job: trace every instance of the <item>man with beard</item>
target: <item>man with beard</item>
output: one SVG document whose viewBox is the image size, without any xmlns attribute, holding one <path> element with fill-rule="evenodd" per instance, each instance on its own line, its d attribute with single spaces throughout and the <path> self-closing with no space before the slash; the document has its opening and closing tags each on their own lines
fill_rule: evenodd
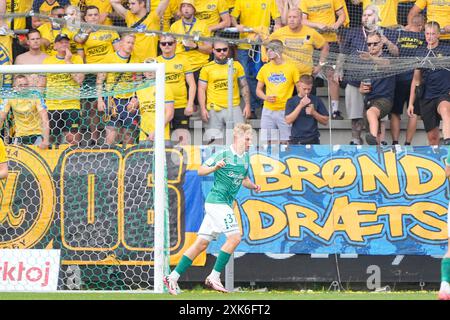
<svg viewBox="0 0 450 320">
<path fill-rule="evenodd" d="M 201 113 L 202 119 L 206 124 L 207 129 L 205 133 L 205 140 L 216 140 L 219 144 L 223 138 L 223 130 L 229 120 L 234 123 L 243 122 L 243 117 L 248 118 L 251 112 L 250 105 L 250 94 L 243 67 L 238 61 L 233 61 L 233 93 L 232 110 L 228 110 L 228 59 L 229 47 L 228 43 L 221 41 L 217 41 L 213 43 L 214 60 L 206 65 L 201 69 L 198 84 L 198 98 L 201 109 Z M 243 112 L 240 106 L 240 95 L 244 97 L 245 105 Z"/>
<path fill-rule="evenodd" d="M 352 63 L 352 57 L 359 55 L 359 53 L 368 50 L 366 40 L 369 34 L 376 32 L 379 28 L 378 25 L 379 21 L 378 8 L 370 4 L 363 12 L 361 20 L 362 26 L 348 29 L 344 29 L 340 49 L 341 54 L 339 55 L 337 63 L 337 70 L 335 75 L 341 82 L 346 75 L 350 78 L 357 76 L 352 74 L 344 75 L 343 72 L 344 68 L 343 66 L 345 62 Z M 345 89 L 345 101 L 347 117 L 351 120 L 352 130 L 352 137 L 350 143 L 352 145 L 361 145 L 363 142 L 361 137 L 361 133 L 363 129 L 363 121 L 364 99 L 363 95 L 359 92 L 360 81 L 355 80 L 347 81 Z M 388 51 L 392 56 L 398 56 L 398 47 L 390 40 L 386 36 L 382 36 L 383 49 Z"/>
</svg>

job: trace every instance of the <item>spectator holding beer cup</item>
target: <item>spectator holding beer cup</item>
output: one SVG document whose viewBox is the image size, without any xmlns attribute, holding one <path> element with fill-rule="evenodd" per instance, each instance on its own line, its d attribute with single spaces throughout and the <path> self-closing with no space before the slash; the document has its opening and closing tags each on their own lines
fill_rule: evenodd
<svg viewBox="0 0 450 320">
<path fill-rule="evenodd" d="M 367 144 L 372 145 L 380 144 L 380 120 L 387 116 L 390 112 L 392 108 L 395 88 L 395 77 L 392 76 L 374 79 L 362 79 L 359 90 L 364 96 L 364 120 L 367 132 L 365 137 Z M 368 64 L 369 73 L 371 68 L 376 68 L 389 67 L 390 62 L 387 58 L 389 54 L 383 52 L 383 44 L 381 35 L 378 33 L 370 33 L 367 38 L 368 53 L 364 52 L 360 56 L 364 64 Z"/>
</svg>

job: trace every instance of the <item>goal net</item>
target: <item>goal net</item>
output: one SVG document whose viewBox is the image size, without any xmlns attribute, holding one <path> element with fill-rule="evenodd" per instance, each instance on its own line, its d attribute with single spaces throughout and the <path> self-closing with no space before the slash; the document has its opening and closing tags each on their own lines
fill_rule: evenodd
<svg viewBox="0 0 450 320">
<path fill-rule="evenodd" d="M 167 185 L 168 173 L 177 171 L 178 165 L 165 147 L 164 136 L 164 65 L 155 63 L 131 64 L 56 65 L 1 66 L 2 74 L 11 74 L 12 86 L 3 85 L 0 94 L 2 137 L 7 143 L 10 176 L 1 183 L 0 249 L 59 249 L 61 260 L 58 285 L 58 290 L 150 290 L 158 293 L 163 292 L 162 276 L 167 272 L 170 247 L 169 232 L 177 227 L 169 226 L 169 221 L 177 221 L 179 208 L 174 205 L 169 207 L 168 199 L 177 196 L 175 188 L 169 189 Z M 137 91 L 148 99 L 147 104 L 137 102 L 132 122 L 118 125 L 121 115 L 128 110 L 131 117 L 130 97 L 138 96 Z M 142 122 L 154 118 L 151 131 L 141 129 Z M 112 131 L 117 131 L 113 142 L 109 141 Z M 99 107 L 99 100 L 106 102 L 103 109 Z M 150 134 L 154 135 L 154 142 L 146 138 Z M 172 243 L 178 239 L 173 235 Z"/>
</svg>

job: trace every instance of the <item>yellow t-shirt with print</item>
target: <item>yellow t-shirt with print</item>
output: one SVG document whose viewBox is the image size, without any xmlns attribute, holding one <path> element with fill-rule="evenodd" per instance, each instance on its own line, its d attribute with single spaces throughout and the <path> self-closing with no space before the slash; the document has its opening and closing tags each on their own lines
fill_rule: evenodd
<svg viewBox="0 0 450 320">
<path fill-rule="evenodd" d="M 70 96 L 78 96 L 80 93 L 80 85 L 72 78 L 72 74 L 68 73 L 52 73 L 46 75 L 47 96 L 57 95 L 61 95 L 62 93 L 66 93 Z M 60 100 L 46 99 L 47 111 L 59 110 L 80 109 L 80 99 L 66 100 Z M 56 56 L 48 56 L 41 64 L 66 64 L 64 58 L 60 58 Z M 74 64 L 83 64 L 82 58 L 77 55 L 73 55 L 70 61 Z"/>
<path fill-rule="evenodd" d="M 171 58 L 166 58 L 161 55 L 156 58 L 156 61 L 165 64 L 165 80 L 166 86 L 170 87 L 174 97 L 174 109 L 182 109 L 187 106 L 188 98 L 188 91 L 186 85 L 186 74 L 192 73 L 190 64 L 185 56 L 181 55 L 175 55 Z"/>
<path fill-rule="evenodd" d="M 195 16 L 198 20 L 204 21 L 208 27 L 214 26 L 220 23 L 220 15 L 225 13 L 229 13 L 229 8 L 227 2 L 222 0 L 195 0 L 196 11 Z"/>
<path fill-rule="evenodd" d="M 3 140 L 3 139 L 0 138 L 0 163 L 4 163 L 8 161 L 7 157 L 6 150 Z"/>
<path fill-rule="evenodd" d="M 120 37 L 118 33 L 114 31 L 104 30 L 101 30 L 90 33 L 88 38 L 82 46 L 86 59 L 86 64 L 98 63 L 102 63 L 103 58 L 107 55 L 115 52 L 113 46 L 113 42 L 118 41 Z"/>
<path fill-rule="evenodd" d="M 386 27 L 390 27 L 398 25 L 397 18 L 398 7 L 399 1 L 397 0 L 363 0 L 363 10 L 365 10 L 367 6 L 371 5 L 375 5 L 379 10 L 380 22 L 379 26 Z"/>
<path fill-rule="evenodd" d="M 11 4 L 12 0 L 6 0 L 6 13 L 10 13 L 14 12 L 15 14 L 22 13 L 27 13 L 31 10 L 32 6 L 32 1 L 28 0 L 14 0 L 14 7 L 12 11 Z M 17 30 L 26 29 L 26 18 L 15 18 L 12 20 L 11 18 L 10 28 L 13 30 Z"/>
<path fill-rule="evenodd" d="M 443 28 L 450 25 L 450 0 L 417 0 L 414 4 L 422 10 L 426 8 L 427 12 L 427 21 L 433 21 L 438 22 L 441 28 Z M 446 34 L 442 33 L 439 39 L 450 39 L 450 34 Z"/>
<path fill-rule="evenodd" d="M 274 20 L 280 17 L 280 13 L 276 4 L 275 0 L 236 0 L 231 15 L 235 18 L 240 20 L 240 24 L 250 28 L 257 28 L 262 34 L 269 34 L 269 29 L 271 18 Z M 249 38 L 250 39 L 256 36 L 252 33 L 242 33 L 240 36 L 241 39 Z M 246 44 L 241 44 L 237 47 L 242 50 L 251 48 L 251 46 Z"/>
<path fill-rule="evenodd" d="M 212 110 L 219 111 L 228 107 L 228 64 L 217 64 L 213 60 L 201 69 L 199 77 L 199 82 L 201 81 L 207 83 L 206 98 L 206 104 L 207 110 Z M 233 61 L 233 106 L 240 106 L 240 94 L 238 80 L 245 77 L 245 73 L 241 64 L 237 61 Z"/>
<path fill-rule="evenodd" d="M 5 99 L 0 105 L 0 111 L 7 113 L 12 110 L 14 118 L 14 124 L 15 136 L 20 137 L 28 136 L 33 135 L 41 135 L 42 133 L 40 118 L 39 114 L 44 108 L 41 104 L 40 99 Z"/>
<path fill-rule="evenodd" d="M 199 20 L 195 18 L 193 24 L 184 24 L 181 19 L 172 24 L 170 28 L 170 32 L 174 33 L 183 34 L 188 34 L 192 35 L 197 32 L 201 36 L 206 37 L 210 37 L 211 33 L 208 28 L 205 22 Z M 186 56 L 188 60 L 192 67 L 192 71 L 196 71 L 209 62 L 209 55 L 202 53 L 197 49 L 191 50 L 186 51 L 186 49 L 181 41 L 177 41 L 176 54 L 180 54 Z M 199 44 L 203 44 L 200 41 Z"/>
<path fill-rule="evenodd" d="M 163 31 L 169 32 L 172 17 L 177 14 L 179 10 L 180 4 L 179 4 L 181 0 L 169 0 L 169 4 L 164 13 L 163 18 Z M 157 1 L 150 1 L 150 11 L 155 11 L 157 8 L 161 0 Z M 159 28 L 156 30 L 160 30 L 160 26 Z"/>
<path fill-rule="evenodd" d="M 346 6 L 344 1 L 340 0 L 310 0 L 308 1 L 300 1 L 299 7 L 303 13 L 307 15 L 307 18 L 310 22 L 321 23 L 329 26 L 334 24 L 337 20 L 336 15 L 336 11 L 340 10 Z M 337 36 L 335 32 L 327 32 L 322 34 L 327 42 L 337 42 Z"/>
<path fill-rule="evenodd" d="M 311 75 L 313 68 L 313 58 L 314 49 L 321 49 L 326 42 L 324 37 L 315 30 L 313 28 L 303 25 L 299 32 L 294 32 L 287 26 L 281 28 L 272 33 L 269 39 L 272 40 L 276 39 L 282 41 L 286 47 L 295 49 L 296 50 L 291 52 L 294 53 L 295 57 L 291 57 L 285 53 L 283 56 L 286 60 L 292 62 L 297 66 L 300 76 L 306 74 Z"/>
<path fill-rule="evenodd" d="M 71 30 L 65 27 L 61 29 L 53 29 L 51 23 L 45 23 L 38 28 L 41 34 L 41 38 L 47 39 L 50 43 L 48 47 L 41 45 L 41 50 L 49 55 L 54 55 L 57 53 L 54 49 L 54 45 L 55 39 L 58 34 L 65 34 L 69 37 L 70 41 L 70 49 L 73 54 L 77 54 L 77 49 L 82 49 L 82 45 L 74 41 L 74 37 L 77 33 L 77 31 Z"/>
<path fill-rule="evenodd" d="M 115 98 L 125 99 L 133 96 L 135 91 L 136 86 L 135 85 L 137 80 L 136 77 L 137 77 L 136 73 L 129 72 L 123 73 L 117 73 L 111 72 L 107 74 L 105 88 L 107 92 L 111 90 L 125 92 L 123 93 L 114 95 Z M 121 63 L 139 63 L 138 59 L 132 54 L 130 58 L 120 56 L 118 52 L 114 52 L 104 56 L 102 63 L 120 64 Z"/>
<path fill-rule="evenodd" d="M 256 79 L 265 84 L 265 94 L 268 96 L 276 96 L 276 100 L 274 103 L 265 101 L 263 107 L 273 111 L 277 111 L 284 110 L 287 100 L 292 97 L 293 92 L 295 85 L 300 79 L 300 75 L 298 69 L 290 62 L 277 65 L 272 61 L 264 65 L 263 65 L 257 75 Z"/>
<path fill-rule="evenodd" d="M 138 62 L 144 62 L 148 58 L 154 58 L 157 56 L 157 52 L 158 36 L 153 36 L 147 35 L 140 33 L 136 33 L 136 38 L 133 53 Z M 149 13 L 145 20 L 138 26 L 134 28 L 139 31 L 150 30 L 159 30 L 160 19 L 155 11 Z M 127 11 L 125 18 L 126 23 L 129 28 L 139 21 L 141 19 L 136 16 L 129 11 Z"/>
<path fill-rule="evenodd" d="M 155 131 L 155 118 L 156 96 L 156 86 L 152 86 L 144 89 L 138 90 L 136 93 L 139 103 L 139 111 L 141 116 L 140 125 L 141 130 L 139 137 L 139 141 L 144 141 L 148 138 L 145 133 L 150 133 Z M 165 104 L 173 103 L 174 99 L 173 93 L 169 86 L 165 86 Z M 170 122 L 165 127 L 165 140 L 170 140 Z"/>
<path fill-rule="evenodd" d="M 12 37 L 9 35 L 0 35 L 0 66 L 3 65 L 12 65 L 13 63 L 12 48 Z M 11 87 L 12 85 L 13 80 L 12 82 L 13 75 L 11 74 L 0 74 L 0 88 L 3 87 Z"/>
</svg>

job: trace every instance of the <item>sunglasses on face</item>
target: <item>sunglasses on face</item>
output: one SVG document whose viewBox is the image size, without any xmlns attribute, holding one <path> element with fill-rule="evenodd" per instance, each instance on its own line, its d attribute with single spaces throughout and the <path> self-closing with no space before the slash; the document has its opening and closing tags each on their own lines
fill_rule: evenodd
<svg viewBox="0 0 450 320">
<path fill-rule="evenodd" d="M 214 50 L 217 52 L 227 52 L 228 50 L 228 48 L 215 48 Z"/>
<path fill-rule="evenodd" d="M 173 41 L 171 42 L 160 42 L 160 45 L 163 46 L 171 46 L 175 43 Z"/>
<path fill-rule="evenodd" d="M 368 42 L 367 45 L 368 47 L 373 46 L 375 46 L 379 44 L 381 42 Z"/>
<path fill-rule="evenodd" d="M 57 14 L 56 16 L 59 18 L 64 18 L 65 16 L 65 14 Z"/>
</svg>

